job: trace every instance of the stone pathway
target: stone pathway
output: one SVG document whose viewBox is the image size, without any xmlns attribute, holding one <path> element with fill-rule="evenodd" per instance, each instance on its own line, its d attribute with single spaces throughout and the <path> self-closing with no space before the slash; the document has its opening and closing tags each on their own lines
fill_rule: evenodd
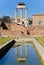
<svg viewBox="0 0 44 65">
<path fill-rule="evenodd" d="M 32 38 L 32 40 L 36 48 L 42 59 L 44 62 L 44 47 L 42 47 L 38 41 L 34 38 Z"/>
</svg>

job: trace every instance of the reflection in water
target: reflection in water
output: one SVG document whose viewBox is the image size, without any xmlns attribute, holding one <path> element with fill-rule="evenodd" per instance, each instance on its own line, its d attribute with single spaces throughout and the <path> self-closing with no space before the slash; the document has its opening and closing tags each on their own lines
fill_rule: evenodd
<svg viewBox="0 0 44 65">
<path fill-rule="evenodd" d="M 2 60 L 0 60 L 0 65 L 41 65 L 39 58 L 38 58 L 37 54 L 36 54 L 35 49 L 33 48 L 32 44 L 30 44 L 26 46 L 26 45 L 23 44 L 23 46 L 22 46 L 22 55 L 21 55 L 21 52 L 20 51 L 21 51 L 21 46 L 18 46 L 18 47 L 12 48 L 8 51 L 8 53 L 2 58 Z M 21 61 L 22 61 L 22 60 L 20 61 L 21 63 L 18 63 L 18 58 L 20 58 L 21 57 L 21 59 L 23 58 L 24 60 L 23 60 L 23 64 L 21 64 L 22 63 Z M 18 51 L 16 52 L 16 50 Z M 18 48 L 18 49 L 15 49 Z M 22 56 L 22 57 L 21 56 Z M 17 59 L 16 59 L 17 58 Z M 26 60 L 25 60 L 26 59 Z"/>
<path fill-rule="evenodd" d="M 27 57 L 28 57 L 28 45 L 26 44 L 19 47 L 20 49 L 18 49 L 18 47 L 16 47 L 16 58 L 19 63 L 24 63 L 27 60 Z M 23 48 L 23 46 L 25 47 Z M 19 56 L 19 55 L 21 55 Z M 19 51 L 20 51 L 20 52 Z M 25 52 L 24 52 L 25 51 Z M 19 52 L 19 53 L 18 52 Z M 24 54 L 25 54 L 25 55 Z M 24 55 L 24 56 L 23 56 Z"/>
</svg>

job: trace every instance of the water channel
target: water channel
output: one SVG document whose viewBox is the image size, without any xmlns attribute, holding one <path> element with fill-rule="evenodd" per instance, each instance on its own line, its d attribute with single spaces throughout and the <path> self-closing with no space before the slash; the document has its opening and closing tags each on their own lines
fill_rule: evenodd
<svg viewBox="0 0 44 65">
<path fill-rule="evenodd" d="M 37 54 L 35 49 L 32 44 L 27 44 L 29 45 L 25 44 L 21 45 L 23 46 L 13 47 L 7 52 L 7 53 L 0 61 L 0 65 L 41 65 L 40 59 L 39 58 Z"/>
</svg>

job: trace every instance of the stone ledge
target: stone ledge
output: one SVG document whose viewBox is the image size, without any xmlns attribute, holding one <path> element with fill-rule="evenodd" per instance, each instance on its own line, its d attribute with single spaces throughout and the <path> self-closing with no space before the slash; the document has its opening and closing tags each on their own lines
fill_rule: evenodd
<svg viewBox="0 0 44 65">
<path fill-rule="evenodd" d="M 15 42 L 15 40 L 10 41 L 7 45 L 6 45 L 0 49 L 0 61 L 3 57 L 13 45 Z"/>
</svg>

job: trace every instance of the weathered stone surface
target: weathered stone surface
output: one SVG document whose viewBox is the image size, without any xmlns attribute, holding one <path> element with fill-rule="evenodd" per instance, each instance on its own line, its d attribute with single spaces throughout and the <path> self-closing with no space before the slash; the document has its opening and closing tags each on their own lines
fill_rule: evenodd
<svg viewBox="0 0 44 65">
<path fill-rule="evenodd" d="M 44 36 L 44 26 L 36 26 L 27 28 L 21 25 L 18 25 L 14 23 L 10 23 L 10 28 L 7 30 L 2 30 L 4 29 L 0 28 L 0 36 L 5 37 L 22 37 L 31 36 L 35 36 L 33 37 L 38 36 Z M 28 36 L 27 32 L 27 30 L 29 34 L 30 33 Z M 7 25 L 7 27 L 8 27 L 8 26 Z"/>
</svg>

